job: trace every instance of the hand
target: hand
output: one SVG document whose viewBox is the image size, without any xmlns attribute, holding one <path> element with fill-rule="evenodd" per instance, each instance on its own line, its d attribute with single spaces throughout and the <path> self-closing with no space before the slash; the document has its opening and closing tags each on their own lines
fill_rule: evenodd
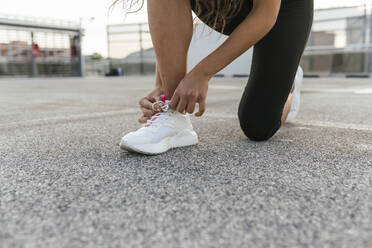
<svg viewBox="0 0 372 248">
<path fill-rule="evenodd" d="M 194 113 L 196 102 L 199 106 L 198 112 L 194 116 L 202 116 L 205 111 L 206 107 L 206 97 L 208 89 L 208 84 L 210 77 L 203 75 L 198 74 L 191 71 L 183 78 L 174 93 L 170 103 L 169 104 L 170 108 L 174 109 L 181 113 L 185 113 L 185 111 L 191 114 Z"/>
<path fill-rule="evenodd" d="M 139 102 L 140 107 L 143 114 L 138 120 L 140 123 L 146 123 L 156 112 L 152 109 L 152 105 L 154 102 L 161 101 L 161 100 L 160 96 L 163 94 L 163 90 L 159 87 L 156 87 L 155 89 L 151 91 L 148 95 L 142 98 L 141 99 Z M 155 105 L 155 108 L 159 111 L 157 112 L 161 112 L 163 110 L 158 106 L 157 108 Z"/>
</svg>

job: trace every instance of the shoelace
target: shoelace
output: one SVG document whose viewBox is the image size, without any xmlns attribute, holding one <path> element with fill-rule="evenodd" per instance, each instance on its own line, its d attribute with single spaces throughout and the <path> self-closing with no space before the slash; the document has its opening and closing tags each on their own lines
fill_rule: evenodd
<svg viewBox="0 0 372 248">
<path fill-rule="evenodd" d="M 154 127 L 161 123 L 165 121 L 169 118 L 169 112 L 170 112 L 168 103 L 170 102 L 167 99 L 165 102 L 161 101 L 156 102 L 152 105 L 157 104 L 159 104 L 163 112 L 160 112 L 156 114 L 149 120 L 148 120 L 144 126 L 145 127 Z"/>
<path fill-rule="evenodd" d="M 169 109 L 169 105 L 168 105 L 170 101 L 169 100 L 165 100 L 163 101 L 158 101 L 153 103 L 152 105 L 152 109 L 156 112 L 157 112 L 157 108 L 156 110 L 155 107 L 156 105 L 160 105 L 160 109 L 161 108 L 163 112 L 167 112 Z"/>
</svg>

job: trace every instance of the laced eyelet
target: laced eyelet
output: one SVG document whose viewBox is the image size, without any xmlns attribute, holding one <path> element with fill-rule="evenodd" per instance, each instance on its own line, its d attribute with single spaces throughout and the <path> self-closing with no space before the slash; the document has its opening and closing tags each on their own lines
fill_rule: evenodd
<svg viewBox="0 0 372 248">
<path fill-rule="evenodd" d="M 152 108 L 155 112 L 159 112 L 155 107 L 156 105 L 160 105 L 160 108 L 164 111 L 162 112 L 167 112 L 169 108 L 168 104 L 166 104 L 162 101 L 159 101 L 152 103 Z"/>
</svg>

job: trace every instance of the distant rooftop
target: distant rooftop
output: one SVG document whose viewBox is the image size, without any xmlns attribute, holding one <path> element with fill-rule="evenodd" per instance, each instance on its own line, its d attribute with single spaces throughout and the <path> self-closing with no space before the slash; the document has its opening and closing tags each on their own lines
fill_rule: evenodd
<svg viewBox="0 0 372 248">
<path fill-rule="evenodd" d="M 12 15 L 0 13 L 0 25 L 18 26 L 36 28 L 52 29 L 70 31 L 76 31 L 81 30 L 81 24 L 76 21 L 65 20 L 61 19 L 47 18 L 40 17 L 26 16 Z"/>
</svg>

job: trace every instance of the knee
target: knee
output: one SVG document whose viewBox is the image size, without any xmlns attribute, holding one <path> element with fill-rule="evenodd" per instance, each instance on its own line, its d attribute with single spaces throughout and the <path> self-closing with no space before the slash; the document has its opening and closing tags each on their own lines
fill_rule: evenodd
<svg viewBox="0 0 372 248">
<path fill-rule="evenodd" d="M 255 141 L 265 141 L 270 139 L 277 131 L 280 127 L 280 121 L 278 122 L 274 122 L 268 119 L 264 118 L 255 117 L 253 116 L 249 118 L 244 117 L 240 115 L 239 116 L 240 124 L 241 128 L 244 133 L 250 140 Z"/>
</svg>

